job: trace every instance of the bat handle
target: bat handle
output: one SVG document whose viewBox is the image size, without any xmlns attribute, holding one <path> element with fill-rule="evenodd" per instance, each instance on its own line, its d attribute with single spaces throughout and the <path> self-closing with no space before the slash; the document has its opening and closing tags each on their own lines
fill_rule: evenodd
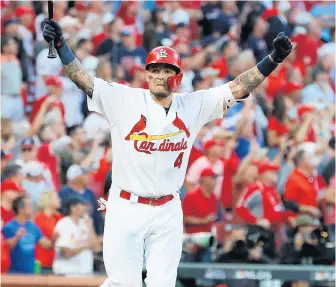
<svg viewBox="0 0 336 287">
<path fill-rule="evenodd" d="M 57 58 L 57 56 L 54 44 L 54 40 L 53 40 L 49 43 L 49 47 L 48 58 L 52 59 Z"/>
</svg>

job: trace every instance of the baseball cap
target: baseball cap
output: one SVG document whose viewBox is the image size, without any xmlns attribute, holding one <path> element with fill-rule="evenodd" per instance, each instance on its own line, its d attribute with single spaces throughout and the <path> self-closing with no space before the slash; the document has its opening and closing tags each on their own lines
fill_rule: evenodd
<svg viewBox="0 0 336 287">
<path fill-rule="evenodd" d="M 320 225 L 320 221 L 316 218 L 313 218 L 312 216 L 305 214 L 304 214 L 296 217 L 296 225 L 299 226 L 304 226 Z"/>
<path fill-rule="evenodd" d="M 5 20 L 3 25 L 4 25 L 5 28 L 6 26 L 11 24 L 15 24 L 19 23 L 19 20 L 16 18 L 10 18 L 6 20 Z"/>
<path fill-rule="evenodd" d="M 45 80 L 45 84 L 48 86 L 63 87 L 63 84 L 60 78 L 56 76 L 50 75 L 52 76 L 47 76 Z"/>
<path fill-rule="evenodd" d="M 21 149 L 31 148 L 35 146 L 36 144 L 37 146 L 37 140 L 33 137 L 28 137 L 24 139 L 21 142 Z"/>
<path fill-rule="evenodd" d="M 113 14 L 110 12 L 108 12 L 104 14 L 103 20 L 103 24 L 108 24 L 112 22 L 115 18 Z"/>
<path fill-rule="evenodd" d="M 288 82 L 283 88 L 283 93 L 287 94 L 300 90 L 301 90 L 305 87 L 300 83 L 296 82 Z"/>
<path fill-rule="evenodd" d="M 76 164 L 72 164 L 68 169 L 66 173 L 66 176 L 67 180 L 72 180 L 86 173 L 85 170 L 78 165 Z"/>
<path fill-rule="evenodd" d="M 60 153 L 66 149 L 71 143 L 71 141 L 72 141 L 70 136 L 62 136 L 62 137 L 54 141 L 50 144 L 50 148 L 52 152 L 57 154 Z"/>
<path fill-rule="evenodd" d="M 204 144 L 204 150 L 206 151 L 212 147 L 214 146 L 218 146 L 222 143 L 218 140 L 210 139 L 211 140 L 207 140 Z"/>
<path fill-rule="evenodd" d="M 22 192 L 22 190 L 16 182 L 12 179 L 6 179 L 2 181 L 1 186 L 1 193 L 7 191 L 11 191 Z"/>
<path fill-rule="evenodd" d="M 218 175 L 210 168 L 206 168 L 202 170 L 200 174 L 200 178 L 207 177 L 215 177 Z"/>
<path fill-rule="evenodd" d="M 74 8 L 78 11 L 86 11 L 88 9 L 88 5 L 86 3 L 80 2 L 76 2 L 75 6 Z"/>
<path fill-rule="evenodd" d="M 63 17 L 59 22 L 59 26 L 60 25 L 62 29 L 69 27 L 75 26 L 75 27 L 79 28 L 81 25 L 80 21 L 78 19 L 71 16 L 67 16 Z"/>
<path fill-rule="evenodd" d="M 303 104 L 304 105 L 300 105 L 297 110 L 298 116 L 301 117 L 304 113 L 309 112 L 311 112 L 315 110 L 316 109 L 315 107 L 311 105 Z"/>
<path fill-rule="evenodd" d="M 280 167 L 279 166 L 269 162 L 261 162 L 260 164 L 259 162 L 258 169 L 258 173 L 261 174 L 268 171 L 274 171 L 274 172 L 279 170 Z"/>
<path fill-rule="evenodd" d="M 35 12 L 33 8 L 23 5 L 18 7 L 15 10 L 15 16 L 19 18 L 20 17 L 27 14 L 35 15 Z"/>
<path fill-rule="evenodd" d="M 10 153 L 8 153 L 2 150 L 1 151 L 1 160 L 8 160 L 12 158 L 14 156 Z"/>
<path fill-rule="evenodd" d="M 38 176 L 43 174 L 44 170 L 44 168 L 42 164 L 36 161 L 31 161 L 24 165 L 22 171 L 25 176 Z"/>
</svg>

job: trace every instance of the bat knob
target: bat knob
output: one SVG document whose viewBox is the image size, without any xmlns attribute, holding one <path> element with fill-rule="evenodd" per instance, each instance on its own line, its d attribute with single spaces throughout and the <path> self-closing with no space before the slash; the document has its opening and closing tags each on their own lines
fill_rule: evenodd
<svg viewBox="0 0 336 287">
<path fill-rule="evenodd" d="M 47 58 L 52 59 L 57 58 L 57 56 L 53 41 L 49 44 L 49 50 Z"/>
</svg>

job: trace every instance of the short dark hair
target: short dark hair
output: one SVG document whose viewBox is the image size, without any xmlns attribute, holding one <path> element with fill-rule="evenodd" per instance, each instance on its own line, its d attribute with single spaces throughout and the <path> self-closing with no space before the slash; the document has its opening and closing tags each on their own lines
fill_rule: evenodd
<svg viewBox="0 0 336 287">
<path fill-rule="evenodd" d="M 229 39 L 225 41 L 224 42 L 221 46 L 220 50 L 222 51 L 228 47 L 229 47 L 230 43 L 235 42 L 236 42 L 236 41 L 232 39 Z"/>
<path fill-rule="evenodd" d="M 80 204 L 85 205 L 85 203 L 81 198 L 77 197 L 72 197 L 66 201 L 64 208 L 64 214 L 67 216 L 71 215 L 71 209 L 72 207 L 77 205 Z"/>
<path fill-rule="evenodd" d="M 2 36 L 1 39 L 1 53 L 5 52 L 4 51 L 5 46 L 7 46 L 10 41 L 15 41 L 13 37 L 7 36 Z"/>
<path fill-rule="evenodd" d="M 22 167 L 20 165 L 16 164 L 9 164 L 4 168 L 3 173 L 3 178 L 9 178 L 17 175 L 20 169 L 21 171 Z"/>
<path fill-rule="evenodd" d="M 90 40 L 85 38 L 82 38 L 78 40 L 77 45 L 77 49 L 80 48 L 88 42 L 92 40 Z"/>
<path fill-rule="evenodd" d="M 79 125 L 74 125 L 67 128 L 67 133 L 70 137 L 74 135 L 76 133 L 77 129 L 81 128 L 83 126 Z"/>
<path fill-rule="evenodd" d="M 331 149 L 335 150 L 335 136 L 333 136 L 329 139 L 328 144 L 328 145 Z"/>
<path fill-rule="evenodd" d="M 305 151 L 301 149 L 302 150 L 297 151 L 293 158 L 293 161 L 296 167 L 299 165 L 305 153 Z"/>
<path fill-rule="evenodd" d="M 24 201 L 26 198 L 26 196 L 22 195 L 18 197 L 13 201 L 12 207 L 15 214 L 16 215 L 18 215 L 20 210 L 24 208 L 25 204 Z"/>
</svg>

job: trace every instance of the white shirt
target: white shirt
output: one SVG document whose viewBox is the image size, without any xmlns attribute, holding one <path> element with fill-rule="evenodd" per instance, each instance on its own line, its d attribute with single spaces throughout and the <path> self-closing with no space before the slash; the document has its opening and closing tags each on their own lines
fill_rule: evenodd
<svg viewBox="0 0 336 287">
<path fill-rule="evenodd" d="M 84 274 L 88 274 L 88 275 L 93 273 L 93 255 L 92 251 L 87 249 L 82 251 L 76 255 L 70 258 L 64 258 L 61 254 L 60 248 L 63 247 L 72 248 L 76 248 L 81 246 L 84 242 L 88 240 L 89 234 L 89 230 L 84 220 L 85 219 L 81 219 L 77 225 L 68 215 L 59 221 L 56 225 L 55 229 L 55 233 L 60 234 L 55 244 L 56 250 L 56 255 L 53 264 L 53 272 L 56 274 L 64 274 L 71 275 Z"/>
<path fill-rule="evenodd" d="M 113 184 L 117 187 L 143 197 L 159 197 L 178 192 L 183 184 L 190 152 L 194 141 L 201 128 L 209 121 L 223 117 L 224 95 L 230 94 L 233 98 L 229 85 L 225 85 L 207 90 L 202 90 L 191 93 L 174 94 L 168 116 L 163 108 L 154 101 L 148 90 L 133 88 L 115 83 L 108 83 L 98 78 L 94 78 L 94 89 L 92 99 L 88 97 L 88 109 L 101 114 L 108 120 L 111 130 L 113 161 Z"/>
<path fill-rule="evenodd" d="M 84 117 L 82 111 L 82 104 L 84 99 L 83 92 L 79 89 L 77 87 L 68 77 L 62 77 L 64 76 L 60 77 L 62 81 L 64 90 L 61 100 L 64 106 L 65 112 L 65 118 L 66 126 L 80 125 L 83 123 Z"/>
<path fill-rule="evenodd" d="M 43 77 L 44 76 L 50 75 L 59 76 L 63 68 L 63 66 L 59 57 L 54 58 L 56 59 L 51 59 L 47 58 L 49 49 L 47 48 L 43 50 L 37 55 L 36 62 L 36 75 L 37 73 L 36 82 L 36 99 L 37 99 L 43 96 L 47 93 L 46 87 L 44 82 Z"/>
<path fill-rule="evenodd" d="M 24 49 L 26 53 L 29 57 L 33 57 L 34 53 L 34 45 L 33 36 L 32 32 L 22 25 L 19 25 L 18 31 L 22 38 L 23 39 L 23 43 Z"/>
<path fill-rule="evenodd" d="M 40 199 L 41 195 L 45 192 L 50 188 L 45 180 L 42 180 L 38 182 L 34 182 L 27 179 L 24 179 L 22 183 L 22 186 L 27 195 L 31 198 L 32 202 L 33 209 L 36 210 L 38 206 Z"/>
<path fill-rule="evenodd" d="M 105 118 L 99 114 L 97 113 L 90 113 L 90 115 L 84 119 L 83 128 L 85 131 L 86 135 L 88 139 L 99 138 L 103 139 L 105 134 L 110 130 L 109 124 Z"/>
<path fill-rule="evenodd" d="M 206 156 L 201 156 L 203 157 L 198 158 L 190 167 L 186 176 L 186 181 L 192 184 L 198 185 L 200 180 L 200 175 L 203 170 L 207 168 L 212 168 L 212 170 L 219 176 L 216 178 L 216 182 L 214 194 L 215 194 L 217 198 L 219 198 L 221 194 L 222 188 L 224 169 L 224 163 L 220 159 L 214 164 L 211 163 Z"/>
</svg>

